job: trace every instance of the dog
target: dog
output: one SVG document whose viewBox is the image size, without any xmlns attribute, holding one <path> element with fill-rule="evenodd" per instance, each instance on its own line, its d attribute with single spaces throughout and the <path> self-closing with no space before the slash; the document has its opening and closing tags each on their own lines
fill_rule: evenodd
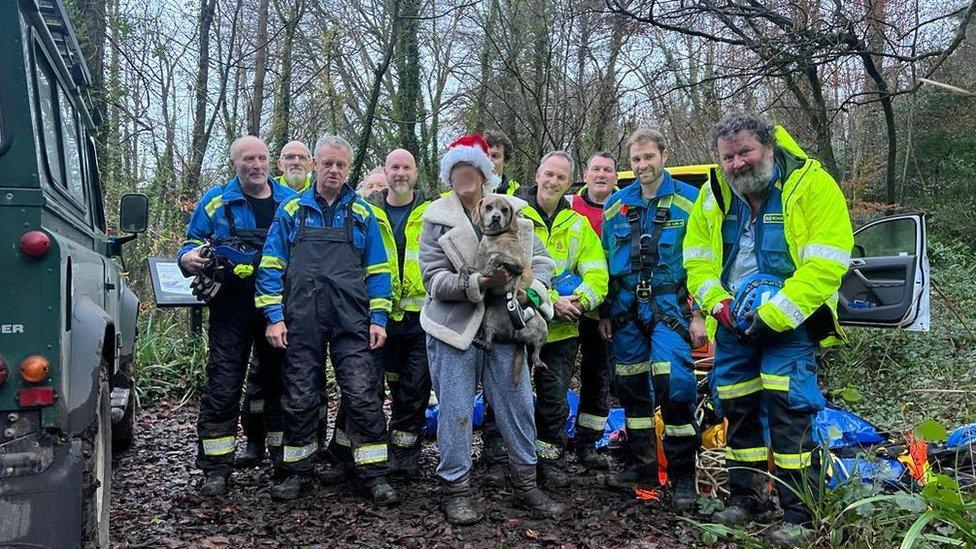
<svg viewBox="0 0 976 549">
<path fill-rule="evenodd" d="M 513 383 L 517 384 L 521 374 L 523 354 L 523 346 L 530 354 L 532 368 L 547 368 L 539 355 L 548 335 L 548 324 L 539 312 L 529 309 L 523 315 L 526 327 L 516 330 L 510 316 L 508 295 L 516 296 L 533 282 L 532 266 L 525 261 L 522 242 L 520 238 L 516 213 L 507 199 L 498 195 L 491 195 L 481 199 L 472 215 L 472 222 L 480 227 L 483 235 L 479 243 L 476 268 L 483 276 L 491 276 L 498 267 L 506 269 L 511 276 L 510 281 L 503 286 L 490 289 L 485 296 L 486 311 L 482 325 L 481 345 L 489 351 L 494 341 L 509 341 L 521 345 L 516 353 L 513 368 Z"/>
</svg>

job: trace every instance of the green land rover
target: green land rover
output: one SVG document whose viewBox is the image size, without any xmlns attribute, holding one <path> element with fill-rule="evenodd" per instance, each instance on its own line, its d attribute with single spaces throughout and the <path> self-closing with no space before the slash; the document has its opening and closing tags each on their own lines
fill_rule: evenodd
<svg viewBox="0 0 976 549">
<path fill-rule="evenodd" d="M 93 139 L 98 118 L 89 95 L 91 78 L 60 0 L 5 0 L 0 3 L 4 32 L 0 33 L 0 547 L 107 547 L 112 445 L 127 446 L 132 436 L 135 403 L 133 377 L 138 299 L 124 281 L 119 257 L 122 244 L 147 228 L 147 201 L 145 195 L 126 195 L 120 203 L 120 228 L 130 236 L 112 237 L 107 231 Z"/>
</svg>

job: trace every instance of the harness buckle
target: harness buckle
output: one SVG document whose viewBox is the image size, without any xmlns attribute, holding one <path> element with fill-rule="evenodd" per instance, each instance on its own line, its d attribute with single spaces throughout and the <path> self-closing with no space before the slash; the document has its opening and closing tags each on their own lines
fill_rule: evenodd
<svg viewBox="0 0 976 549">
<path fill-rule="evenodd" d="M 652 295 L 652 289 L 649 281 L 645 280 L 638 280 L 637 284 L 635 288 L 635 295 L 638 300 L 642 303 L 646 303 L 651 299 Z"/>
<path fill-rule="evenodd" d="M 656 224 L 663 224 L 668 221 L 669 213 L 669 209 L 660 207 L 657 208 L 653 222 Z"/>
</svg>

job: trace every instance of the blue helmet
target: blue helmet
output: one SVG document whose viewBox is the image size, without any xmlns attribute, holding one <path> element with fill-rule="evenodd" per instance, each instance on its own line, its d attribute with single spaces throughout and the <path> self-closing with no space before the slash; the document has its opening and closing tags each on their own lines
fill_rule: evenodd
<svg viewBox="0 0 976 549">
<path fill-rule="evenodd" d="M 751 325 L 750 316 L 763 304 L 773 297 L 783 286 L 784 280 L 778 276 L 761 273 L 756 273 L 745 278 L 740 282 L 739 287 L 731 306 L 731 313 L 733 321 L 740 332 L 744 333 Z"/>
<path fill-rule="evenodd" d="M 560 296 L 568 296 L 572 295 L 574 290 L 581 284 L 583 280 L 581 276 L 575 273 L 568 271 L 564 271 L 564 272 L 552 278 L 551 284 Z"/>
</svg>

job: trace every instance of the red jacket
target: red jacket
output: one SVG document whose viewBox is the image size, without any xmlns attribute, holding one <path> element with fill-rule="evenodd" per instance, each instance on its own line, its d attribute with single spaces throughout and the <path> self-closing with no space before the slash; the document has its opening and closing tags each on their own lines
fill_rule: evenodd
<svg viewBox="0 0 976 549">
<path fill-rule="evenodd" d="M 587 197 L 584 189 L 580 194 L 573 195 L 571 203 L 571 208 L 575 211 L 585 216 L 598 236 L 602 236 L 603 206 L 592 202 Z"/>
</svg>

